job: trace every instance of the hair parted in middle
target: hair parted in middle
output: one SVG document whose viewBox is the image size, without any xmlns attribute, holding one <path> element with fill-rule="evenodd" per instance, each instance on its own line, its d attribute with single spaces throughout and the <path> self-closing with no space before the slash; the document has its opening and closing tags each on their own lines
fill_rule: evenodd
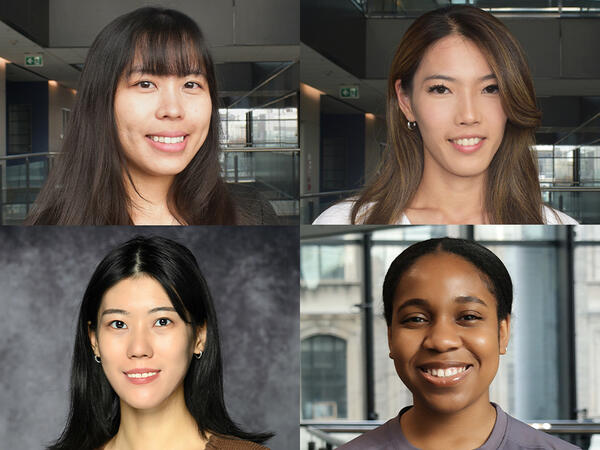
<svg viewBox="0 0 600 450">
<path fill-rule="evenodd" d="M 71 404 L 66 426 L 60 437 L 48 450 L 93 450 L 101 447 L 117 433 L 120 422 L 119 399 L 105 375 L 102 366 L 96 363 L 88 331 L 97 329 L 99 311 L 104 293 L 123 279 L 140 276 L 148 276 L 157 281 L 165 291 L 178 315 L 195 330 L 199 327 L 206 326 L 206 341 L 201 360 L 193 357 L 184 380 L 184 390 L 185 404 L 196 422 L 200 433 L 208 432 L 232 436 L 260 443 L 271 437 L 270 433 L 255 434 L 244 431 L 233 422 L 226 409 L 223 394 L 223 375 L 217 318 L 208 287 L 194 256 L 186 247 L 172 240 L 161 237 L 139 237 L 132 239 L 114 249 L 99 263 L 88 284 L 80 309 L 76 333 L 71 376 Z"/>
<path fill-rule="evenodd" d="M 543 223 L 542 202 L 536 161 L 530 148 L 535 142 L 535 129 L 540 125 L 541 113 L 537 108 L 533 83 L 523 50 L 504 24 L 491 14 L 473 6 L 463 5 L 453 5 L 428 12 L 417 19 L 408 29 L 401 40 L 392 62 L 388 80 L 387 105 L 387 147 L 373 181 L 366 186 L 353 206 L 351 214 L 352 223 L 383 224 L 397 223 L 415 195 L 423 174 L 424 165 L 423 142 L 419 129 L 409 130 L 406 125 L 408 120 L 399 108 L 395 87 L 396 81 L 400 80 L 402 89 L 410 94 L 414 76 L 426 51 L 439 40 L 450 35 L 462 36 L 475 44 L 483 54 L 497 79 L 502 106 L 507 118 L 503 139 L 487 170 L 484 211 L 490 223 Z"/>
<path fill-rule="evenodd" d="M 402 277 L 416 262 L 420 258 L 426 255 L 440 253 L 447 253 L 457 255 L 473 265 L 482 275 L 489 290 L 496 299 L 498 321 L 504 319 L 511 314 L 513 295 L 513 287 L 510 275 L 501 260 L 490 250 L 476 242 L 469 240 L 445 237 L 431 239 L 414 244 L 407 248 L 396 257 L 389 267 L 384 280 L 383 289 L 384 317 L 389 328 L 392 322 L 394 301 L 397 289 Z"/>
</svg>

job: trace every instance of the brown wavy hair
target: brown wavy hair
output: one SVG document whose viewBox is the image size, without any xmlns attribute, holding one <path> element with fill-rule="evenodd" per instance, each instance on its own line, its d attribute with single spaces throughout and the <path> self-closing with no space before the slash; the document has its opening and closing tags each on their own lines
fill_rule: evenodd
<svg viewBox="0 0 600 450">
<path fill-rule="evenodd" d="M 397 223 L 414 197 L 422 177 L 424 164 L 423 143 L 419 130 L 409 131 L 406 125 L 408 120 L 399 108 L 395 87 L 396 80 L 401 80 L 401 87 L 406 92 L 411 92 L 414 75 L 426 51 L 439 40 L 450 35 L 461 35 L 473 42 L 483 54 L 497 79 L 502 104 L 507 120 L 503 139 L 488 168 L 486 179 L 484 211 L 490 223 L 543 223 L 541 194 L 536 161 L 530 148 L 535 142 L 535 130 L 540 124 L 541 114 L 536 105 L 533 83 L 523 50 L 504 24 L 491 14 L 471 6 L 455 5 L 431 11 L 418 18 L 405 33 L 395 54 L 388 79 L 387 110 L 387 147 L 374 180 L 363 189 L 351 212 L 352 223 L 383 224 Z"/>
<path fill-rule="evenodd" d="M 171 75 L 184 76 L 190 73 L 202 72 L 206 77 L 212 104 L 210 127 L 206 139 L 186 168 L 176 176 L 168 194 L 168 204 L 172 214 L 181 222 L 189 225 L 202 224 L 234 224 L 245 220 L 237 212 L 228 188 L 221 176 L 219 135 L 220 131 L 217 89 L 213 63 L 202 33 L 194 21 L 182 13 L 171 9 L 144 7 L 119 17 L 106 26 L 95 39 L 88 53 L 79 84 L 79 90 L 62 150 L 25 223 L 29 225 L 133 225 L 129 212 L 133 205 L 127 192 L 124 171 L 132 182 L 117 132 L 113 105 L 118 82 L 121 76 L 130 70 L 134 61 L 141 64 L 142 71 L 156 75 Z"/>
</svg>

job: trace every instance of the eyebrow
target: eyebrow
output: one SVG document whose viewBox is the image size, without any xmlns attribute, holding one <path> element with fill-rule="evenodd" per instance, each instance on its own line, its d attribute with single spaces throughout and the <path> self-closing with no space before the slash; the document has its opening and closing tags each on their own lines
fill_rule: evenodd
<svg viewBox="0 0 600 450">
<path fill-rule="evenodd" d="M 127 72 L 127 76 L 130 77 L 136 75 L 142 75 L 146 74 L 153 75 L 151 71 L 144 70 L 144 68 L 142 67 L 133 67 Z M 206 78 L 206 74 L 202 69 L 198 69 L 190 73 L 183 75 L 186 76 L 205 76 Z"/>
<path fill-rule="evenodd" d="M 449 81 L 453 82 L 457 81 L 455 78 L 448 76 L 440 74 L 435 74 L 427 77 L 422 81 L 426 81 L 434 79 L 440 79 Z M 497 79 L 497 77 L 492 73 L 489 74 L 479 78 L 479 81 L 484 81 L 493 79 Z"/>
<path fill-rule="evenodd" d="M 125 310 L 121 309 L 107 309 L 102 312 L 101 317 L 102 317 L 109 314 L 118 314 L 129 315 L 129 312 Z M 149 309 L 148 314 L 153 314 L 153 313 L 166 311 L 167 312 L 176 312 L 175 308 L 171 307 L 156 307 L 156 308 Z"/>
<path fill-rule="evenodd" d="M 408 300 L 403 303 L 396 309 L 396 313 L 399 314 L 401 310 L 411 306 L 422 307 L 420 308 L 429 309 L 431 304 L 426 300 L 418 298 L 413 298 Z M 459 296 L 454 299 L 454 302 L 461 304 L 465 304 L 474 303 L 483 305 L 485 307 L 489 306 L 482 300 L 477 297 L 471 296 Z"/>
</svg>

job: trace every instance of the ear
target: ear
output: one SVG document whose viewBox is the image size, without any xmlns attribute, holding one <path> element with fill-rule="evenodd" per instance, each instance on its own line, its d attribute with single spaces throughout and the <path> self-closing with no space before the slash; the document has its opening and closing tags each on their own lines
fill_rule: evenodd
<svg viewBox="0 0 600 450">
<path fill-rule="evenodd" d="M 193 353 L 196 353 L 203 352 L 205 347 L 206 337 L 206 324 L 203 325 L 196 328 L 196 336 L 195 340 Z"/>
<path fill-rule="evenodd" d="M 499 350 L 501 355 L 506 354 L 510 336 L 510 322 L 511 316 L 507 314 L 507 318 L 501 320 L 499 326 Z"/>
<path fill-rule="evenodd" d="M 392 327 L 390 326 L 387 327 L 388 343 L 388 347 L 390 351 L 389 354 L 389 358 L 392 359 L 393 359 L 392 348 Z"/>
<path fill-rule="evenodd" d="M 99 353 L 97 338 L 96 331 L 92 330 L 91 327 L 91 322 L 88 321 L 88 338 L 89 336 L 91 346 L 93 350 L 95 356 L 100 356 Z"/>
<path fill-rule="evenodd" d="M 394 83 L 398 104 L 401 110 L 405 116 L 410 122 L 415 121 L 415 117 L 412 110 L 412 105 L 409 93 L 404 90 L 401 85 L 401 80 L 399 79 Z"/>
</svg>

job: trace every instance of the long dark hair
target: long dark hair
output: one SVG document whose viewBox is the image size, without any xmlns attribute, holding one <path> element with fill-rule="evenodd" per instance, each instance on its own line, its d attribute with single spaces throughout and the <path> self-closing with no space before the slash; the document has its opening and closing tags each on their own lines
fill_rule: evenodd
<svg viewBox="0 0 600 450">
<path fill-rule="evenodd" d="M 72 366 L 70 411 L 66 426 L 60 437 L 48 450 L 90 450 L 100 448 L 117 433 L 120 422 L 119 398 L 109 383 L 101 366 L 94 361 L 88 330 L 96 330 L 98 313 L 104 293 L 121 280 L 141 274 L 151 277 L 160 283 L 180 317 L 193 327 L 206 326 L 206 343 L 201 359 L 193 358 L 184 380 L 184 393 L 186 406 L 196 421 L 200 433 L 209 432 L 237 437 L 259 443 L 266 441 L 272 434 L 255 434 L 243 431 L 230 419 L 225 406 L 223 395 L 222 368 L 217 321 L 209 290 L 192 253 L 185 247 L 171 240 L 160 237 L 135 237 L 111 251 L 99 264 L 92 276 L 83 297 L 78 320 Z"/>
<path fill-rule="evenodd" d="M 384 279 L 383 290 L 384 316 L 389 327 L 391 323 L 393 314 L 393 306 L 396 289 L 404 273 L 412 267 L 419 258 L 428 254 L 444 252 L 454 254 L 473 264 L 482 274 L 489 290 L 495 297 L 497 304 L 497 316 L 499 322 L 511 314 L 513 295 L 513 287 L 510 275 L 501 260 L 491 251 L 477 242 L 461 239 L 444 237 L 431 239 L 413 244 L 397 256 L 391 264 Z"/>
<path fill-rule="evenodd" d="M 155 75 L 172 75 L 183 76 L 200 71 L 205 74 L 212 103 L 211 122 L 205 142 L 185 169 L 176 176 L 168 194 L 168 203 L 172 214 L 184 224 L 236 224 L 236 211 L 226 185 L 220 175 L 219 119 L 217 90 L 213 64 L 201 31 L 192 19 L 180 12 L 169 9 L 144 7 L 119 17 L 106 26 L 95 39 L 88 53 L 79 84 L 79 90 L 63 148 L 25 223 L 32 225 L 120 225 L 133 224 L 130 215 L 131 200 L 127 194 L 124 173 L 129 174 L 117 132 L 113 104 L 119 79 L 131 69 L 134 62 L 141 64 L 141 71 Z"/>
<path fill-rule="evenodd" d="M 489 166 L 486 179 L 484 209 L 489 223 L 543 223 L 541 193 L 536 162 L 530 148 L 535 142 L 535 130 L 540 122 L 541 114 L 536 105 L 533 83 L 523 50 L 504 24 L 491 14 L 472 6 L 464 5 L 452 5 L 425 13 L 411 25 L 401 40 L 392 63 L 388 79 L 387 110 L 387 137 L 388 147 L 380 164 L 378 174 L 370 184 L 366 186 L 353 206 L 351 214 L 352 223 L 385 224 L 398 222 L 415 195 L 422 177 L 424 165 L 423 143 L 420 131 L 407 129 L 407 119 L 399 107 L 395 89 L 396 81 L 400 80 L 403 91 L 411 92 L 413 77 L 426 51 L 437 41 L 452 34 L 464 36 L 476 45 L 484 55 L 497 79 L 503 109 L 508 119 L 502 141 Z"/>
</svg>

